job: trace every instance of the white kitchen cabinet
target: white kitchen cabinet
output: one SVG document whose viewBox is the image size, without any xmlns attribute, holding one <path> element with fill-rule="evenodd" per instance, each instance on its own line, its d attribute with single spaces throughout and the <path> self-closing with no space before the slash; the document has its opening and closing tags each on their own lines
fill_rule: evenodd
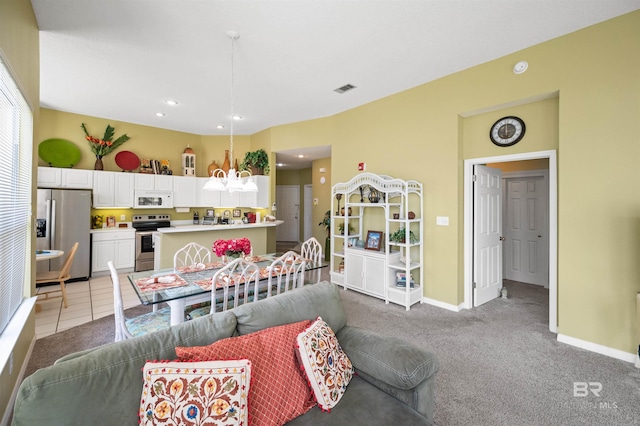
<svg viewBox="0 0 640 426">
<path fill-rule="evenodd" d="M 270 180 L 269 176 L 259 175 L 258 176 L 254 176 L 254 178 L 258 187 L 258 192 L 256 196 L 255 204 L 250 207 L 258 208 L 269 208 L 270 206 L 269 202 L 270 188 Z"/>
<path fill-rule="evenodd" d="M 117 270 L 133 270 L 135 263 L 135 229 L 124 231 L 104 231 L 92 233 L 92 276 L 98 273 L 98 275 L 105 275 L 99 273 L 109 271 L 107 262 L 112 261 Z"/>
<path fill-rule="evenodd" d="M 173 188 L 174 198 L 173 196 L 174 207 L 193 207 L 197 205 L 197 177 L 181 176 L 173 176 Z"/>
<path fill-rule="evenodd" d="M 129 208 L 133 207 L 134 197 L 134 174 L 121 172 L 94 171 L 93 184 L 93 208 Z"/>
<path fill-rule="evenodd" d="M 73 169 L 46 167 L 38 167 L 37 183 L 39 188 L 56 188 L 79 189 L 92 189 L 93 185 L 93 170 Z"/>
<path fill-rule="evenodd" d="M 161 190 L 172 191 L 174 182 L 174 176 L 170 175 L 159 175 L 153 174 L 139 173 L 135 175 L 135 190 Z"/>
<path fill-rule="evenodd" d="M 204 177 L 200 178 L 196 178 L 197 193 L 196 196 L 196 207 L 205 207 L 212 208 L 220 206 L 220 192 L 216 192 L 203 189 L 204 185 L 209 181 L 209 177 Z"/>
</svg>

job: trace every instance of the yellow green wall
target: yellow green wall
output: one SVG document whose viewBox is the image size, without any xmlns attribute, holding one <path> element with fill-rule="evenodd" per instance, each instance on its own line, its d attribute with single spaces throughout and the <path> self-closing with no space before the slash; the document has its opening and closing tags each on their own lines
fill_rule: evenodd
<svg viewBox="0 0 640 426">
<path fill-rule="evenodd" d="M 34 115 L 34 141 L 38 139 L 39 103 L 39 35 L 36 21 L 30 0 L 0 0 L 0 56 L 10 70 L 29 105 Z M 30 345 L 35 337 L 35 320 L 32 312 L 18 337 L 15 347 L 11 348 L 3 347 L 2 350 L 11 350 L 13 355 L 13 368 L 11 375 L 7 366 L 0 371 L 0 420 L 4 416 L 20 372 L 24 366 Z M 25 283 L 25 295 L 30 296 L 35 290 L 35 251 L 29 249 L 32 254 L 30 275 Z M 31 232 L 31 247 L 35 247 L 35 235 Z M 33 175 L 35 181 L 35 159 L 37 155 L 34 151 L 34 171 Z M 35 190 L 31 201 L 35 204 Z"/>
<path fill-rule="evenodd" d="M 425 296 L 455 306 L 463 302 L 462 163 L 466 159 L 553 149 L 558 151 L 559 236 L 558 251 L 558 330 L 561 334 L 631 353 L 635 350 L 635 295 L 640 289 L 638 229 L 640 220 L 640 199 L 636 196 L 640 178 L 636 170 L 640 155 L 640 144 L 637 136 L 640 129 L 640 79 L 636 76 L 640 65 L 640 12 L 634 12 L 342 113 L 328 118 L 271 128 L 271 150 L 289 149 L 296 143 L 306 146 L 330 143 L 332 147 L 332 183 L 346 181 L 355 175 L 357 162 L 367 162 L 367 171 L 422 181 L 425 189 Z M 489 126 L 501 115 L 521 115 L 527 121 L 527 135 L 518 145 L 505 148 L 496 147 L 488 139 Z M 521 59 L 529 62 L 529 70 L 520 76 L 512 72 L 513 65 Z M 450 227 L 435 227 L 435 216 L 449 216 Z"/>
</svg>

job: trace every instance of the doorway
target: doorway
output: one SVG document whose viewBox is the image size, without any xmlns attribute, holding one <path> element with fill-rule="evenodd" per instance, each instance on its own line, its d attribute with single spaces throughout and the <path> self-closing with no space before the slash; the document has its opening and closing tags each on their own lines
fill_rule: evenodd
<svg viewBox="0 0 640 426">
<path fill-rule="evenodd" d="M 548 250 L 549 320 L 549 331 L 557 333 L 557 158 L 557 154 L 555 150 L 517 154 L 464 160 L 464 277 L 464 298 L 463 307 L 469 309 L 473 307 L 474 288 L 473 263 L 474 255 L 473 234 L 474 230 L 473 221 L 474 206 L 473 185 L 474 166 L 490 163 L 500 163 L 527 160 L 542 159 L 548 159 L 549 164 L 548 175 L 549 186 L 548 199 L 548 238 L 549 242 Z"/>
<path fill-rule="evenodd" d="M 285 222 L 276 228 L 276 241 L 299 242 L 300 210 L 300 187 L 297 185 L 276 185 L 276 194 L 278 218 Z"/>
</svg>

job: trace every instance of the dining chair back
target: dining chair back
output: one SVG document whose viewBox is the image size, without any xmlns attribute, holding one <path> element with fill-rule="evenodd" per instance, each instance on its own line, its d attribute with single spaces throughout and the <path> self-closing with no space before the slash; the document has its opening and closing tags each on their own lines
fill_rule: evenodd
<svg viewBox="0 0 640 426">
<path fill-rule="evenodd" d="M 260 276 L 260 269 L 257 264 L 246 260 L 241 257 L 229 263 L 215 272 L 212 279 L 212 290 L 211 313 L 218 311 L 225 311 L 228 309 L 235 308 L 241 305 L 255 301 L 260 298 L 260 290 L 259 286 Z M 221 300 L 218 296 L 216 289 L 221 288 L 223 289 Z"/>
<path fill-rule="evenodd" d="M 71 278 L 70 271 L 75 255 L 80 242 L 76 242 L 72 247 L 63 264 L 60 270 L 38 273 L 36 275 L 36 285 L 41 284 L 58 283 L 60 287 L 59 289 L 38 292 L 37 297 L 44 296 L 45 299 L 62 298 L 64 307 L 66 309 L 68 305 L 65 282 Z M 51 294 L 59 293 L 61 294 L 51 296 Z"/>
<path fill-rule="evenodd" d="M 170 327 L 170 308 L 167 307 L 132 318 L 128 319 L 125 315 L 119 277 L 118 273 L 112 261 L 108 261 L 108 265 L 113 286 L 114 304 L 115 330 L 115 342 L 131 338 Z"/>
<path fill-rule="evenodd" d="M 321 245 L 319 241 L 313 237 L 311 237 L 302 244 L 300 253 L 302 257 L 311 261 L 319 263 L 322 262 L 323 256 L 323 250 Z M 305 273 L 305 283 L 316 283 L 320 282 L 321 278 L 321 268 L 316 268 L 315 270 L 309 271 Z"/>
<path fill-rule="evenodd" d="M 191 242 L 180 249 L 174 254 L 174 268 L 199 264 L 199 263 L 203 264 L 211 262 L 211 250 L 195 242 Z"/>
<path fill-rule="evenodd" d="M 306 262 L 302 256 L 294 251 L 289 251 L 278 258 L 274 260 L 269 268 L 268 287 L 268 296 L 275 295 L 304 286 L 304 277 Z"/>
</svg>

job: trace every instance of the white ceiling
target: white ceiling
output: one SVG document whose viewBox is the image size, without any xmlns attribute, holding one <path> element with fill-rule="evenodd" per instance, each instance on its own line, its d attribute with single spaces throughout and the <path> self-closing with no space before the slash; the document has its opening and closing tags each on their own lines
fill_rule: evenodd
<svg viewBox="0 0 640 426">
<path fill-rule="evenodd" d="M 40 31 L 41 77 L 41 107 L 201 135 L 228 135 L 231 106 L 231 41 L 226 31 L 235 30 L 240 36 L 236 43 L 234 66 L 235 93 L 233 111 L 244 118 L 234 123 L 234 134 L 249 135 L 272 126 L 329 116 L 640 8 L 640 0 L 359 0 L 32 0 Z M 357 88 L 340 95 L 333 90 L 349 83 Z M 177 107 L 165 104 L 168 99 L 178 101 Z M 157 111 L 167 115 L 157 118 Z"/>
</svg>

